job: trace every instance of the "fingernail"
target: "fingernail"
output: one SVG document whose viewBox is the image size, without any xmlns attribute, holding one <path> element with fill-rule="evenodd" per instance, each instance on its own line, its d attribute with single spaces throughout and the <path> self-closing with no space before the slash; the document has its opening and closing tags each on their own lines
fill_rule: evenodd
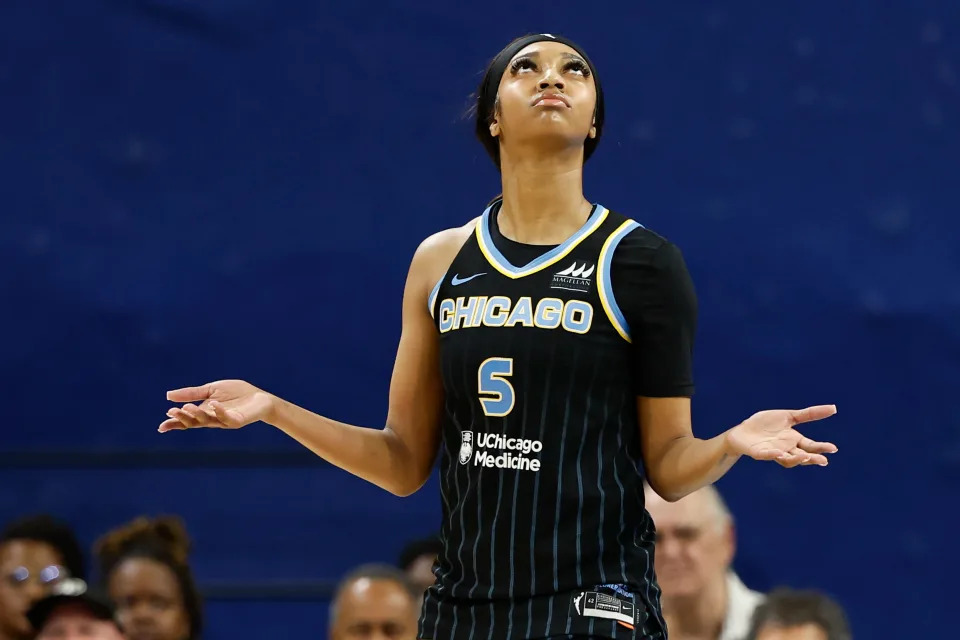
<svg viewBox="0 0 960 640">
<path fill-rule="evenodd" d="M 828 463 L 827 462 L 823 462 L 818 464 L 820 465 L 818 466 L 824 467 L 828 465 Z"/>
</svg>

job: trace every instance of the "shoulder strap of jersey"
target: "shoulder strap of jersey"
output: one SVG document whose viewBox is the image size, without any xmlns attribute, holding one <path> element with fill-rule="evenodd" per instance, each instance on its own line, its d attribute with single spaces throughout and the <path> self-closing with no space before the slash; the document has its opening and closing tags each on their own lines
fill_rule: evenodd
<svg viewBox="0 0 960 640">
<path fill-rule="evenodd" d="M 429 313 L 435 320 L 435 305 L 442 285 L 458 260 L 464 252 L 469 250 L 471 244 L 475 244 L 475 235 L 472 228 L 470 233 L 466 235 L 462 244 L 451 261 L 435 284 L 428 296 L 427 303 Z M 477 217 L 468 224 L 478 225 L 481 218 Z"/>
<path fill-rule="evenodd" d="M 642 225 L 631 219 L 624 219 L 607 237 L 602 246 L 598 262 L 597 288 L 601 304 L 610 322 L 624 340 L 631 342 L 628 324 L 616 301 L 611 281 L 611 270 L 613 255 L 620 241 L 629 233 Z"/>
<path fill-rule="evenodd" d="M 434 286 L 428 298 L 428 309 L 430 314 L 432 318 L 435 318 L 435 305 L 439 290 L 442 283 L 446 275 L 446 271 L 444 273 Z"/>
</svg>

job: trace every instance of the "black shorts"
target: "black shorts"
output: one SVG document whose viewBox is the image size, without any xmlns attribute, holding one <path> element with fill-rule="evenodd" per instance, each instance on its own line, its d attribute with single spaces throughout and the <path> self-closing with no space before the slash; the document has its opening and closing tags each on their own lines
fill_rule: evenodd
<svg viewBox="0 0 960 640">
<path fill-rule="evenodd" d="M 419 639 L 424 640 L 531 640 L 586 639 L 661 640 L 666 637 L 659 612 L 651 612 L 640 597 L 633 596 L 632 602 L 621 595 L 591 591 L 578 591 L 509 600 L 454 599 L 438 595 L 436 587 L 432 587 L 426 592 L 419 624 Z"/>
</svg>

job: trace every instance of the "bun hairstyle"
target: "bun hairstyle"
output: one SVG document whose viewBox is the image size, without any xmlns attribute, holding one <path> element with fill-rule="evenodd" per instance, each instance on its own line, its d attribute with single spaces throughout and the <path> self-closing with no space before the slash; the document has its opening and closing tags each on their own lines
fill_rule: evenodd
<svg viewBox="0 0 960 640">
<path fill-rule="evenodd" d="M 177 564 L 187 564 L 191 543 L 183 522 L 175 516 L 163 516 L 152 519 L 141 516 L 126 524 L 108 532 L 100 538 L 96 544 L 95 551 L 105 575 L 107 573 L 105 565 L 111 568 L 119 561 L 134 552 L 149 550 L 164 554 Z"/>
<path fill-rule="evenodd" d="M 94 548 L 103 582 L 108 585 L 112 573 L 124 562 L 131 559 L 149 559 L 166 566 L 175 574 L 190 623 L 190 640 L 198 640 L 203 624 L 202 601 L 189 565 L 189 555 L 192 545 L 183 521 L 175 516 L 161 516 L 154 518 L 141 516 L 104 534 L 96 543 Z"/>
</svg>

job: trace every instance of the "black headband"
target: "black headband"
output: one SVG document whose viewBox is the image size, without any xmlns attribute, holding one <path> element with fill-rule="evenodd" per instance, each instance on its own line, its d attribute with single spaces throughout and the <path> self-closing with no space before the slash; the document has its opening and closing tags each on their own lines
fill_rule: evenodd
<svg viewBox="0 0 960 640">
<path fill-rule="evenodd" d="M 601 136 L 604 118 L 603 94 L 596 68 L 580 46 L 566 38 L 551 34 L 532 34 L 515 40 L 496 56 L 489 66 L 482 83 L 479 95 L 478 116 L 476 124 L 478 137 L 483 141 L 490 137 L 489 126 L 495 108 L 500 82 L 510 62 L 519 51 L 534 43 L 544 41 L 561 43 L 573 49 L 583 58 L 593 75 L 596 90 L 595 124 L 596 136 L 585 140 L 584 163 L 592 154 Z M 499 169 L 499 144 L 495 139 L 497 153 L 492 152 L 492 147 L 485 142 Z"/>
</svg>

